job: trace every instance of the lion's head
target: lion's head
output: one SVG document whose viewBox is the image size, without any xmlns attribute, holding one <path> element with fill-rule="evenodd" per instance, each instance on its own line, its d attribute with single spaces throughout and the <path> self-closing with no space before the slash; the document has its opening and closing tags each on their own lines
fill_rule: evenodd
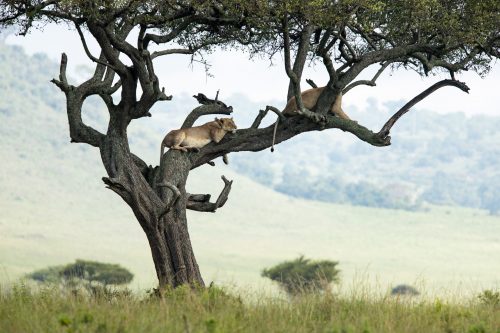
<svg viewBox="0 0 500 333">
<path fill-rule="evenodd" d="M 219 124 L 222 129 L 228 132 L 235 133 L 237 129 L 237 127 L 233 120 L 233 118 L 219 118 L 221 119 L 215 118 L 215 121 Z"/>
</svg>

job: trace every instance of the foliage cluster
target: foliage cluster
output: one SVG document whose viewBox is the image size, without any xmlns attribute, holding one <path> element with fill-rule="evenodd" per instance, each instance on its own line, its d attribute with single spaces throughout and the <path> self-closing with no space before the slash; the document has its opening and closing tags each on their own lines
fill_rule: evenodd
<svg viewBox="0 0 500 333">
<path fill-rule="evenodd" d="M 233 296 L 218 288 L 196 289 L 182 287 L 169 292 L 161 299 L 130 294 L 124 295 L 114 295 L 112 299 L 103 295 L 90 296 L 66 293 L 56 289 L 31 290 L 23 286 L 0 287 L 0 332 L 143 332 L 254 332 L 357 332 L 382 333 L 459 332 L 490 332 L 497 333 L 500 326 L 500 313 L 497 309 L 474 300 L 458 303 L 440 300 L 409 300 L 390 297 L 375 298 L 363 295 L 339 297 L 328 294 L 305 294 L 287 301 L 253 294 L 254 301 L 245 302 L 240 296 Z"/>
<path fill-rule="evenodd" d="M 292 295 L 315 290 L 329 290 L 330 283 L 339 281 L 339 271 L 336 267 L 338 262 L 327 260 L 314 261 L 301 256 L 296 259 L 289 261 L 285 261 L 272 267 L 264 269 L 261 275 L 279 283 L 282 288 L 288 293 Z"/>
</svg>

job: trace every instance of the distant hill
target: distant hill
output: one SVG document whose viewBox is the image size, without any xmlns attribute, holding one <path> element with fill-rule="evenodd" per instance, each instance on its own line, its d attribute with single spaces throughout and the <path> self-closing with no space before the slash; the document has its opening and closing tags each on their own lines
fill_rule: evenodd
<svg viewBox="0 0 500 333">
<path fill-rule="evenodd" d="M 500 117 L 482 116 L 467 117 L 463 113 L 439 114 L 417 108 L 402 118 L 392 130 L 393 143 L 390 147 L 376 148 L 358 140 L 350 134 L 332 130 L 305 134 L 278 145 L 275 152 L 232 154 L 230 168 L 282 193 L 297 197 L 336 203 L 348 203 L 356 205 L 416 210 L 425 208 L 425 204 L 452 205 L 485 209 L 494 214 L 500 213 Z M 65 126 L 63 93 L 46 81 L 57 73 L 58 65 L 39 53 L 28 59 L 30 66 L 19 60 L 26 57 L 20 47 L 6 46 L 1 41 L 0 68 L 0 115 L 19 123 L 18 127 L 2 122 L 6 133 L 12 133 L 3 141 L 14 139 L 13 131 L 25 124 L 35 121 L 37 126 L 62 126 L 56 132 L 57 137 L 40 143 L 66 152 L 68 136 Z M 174 96 L 173 101 L 159 104 L 152 110 L 153 118 L 136 121 L 130 127 L 131 147 L 150 164 L 157 164 L 158 143 L 169 129 L 179 127 L 185 116 L 197 103 L 191 96 Z M 346 108 L 351 117 L 373 129 L 379 129 L 389 116 L 387 109 L 393 112 L 404 102 L 387 102 L 383 111 L 375 100 L 371 100 L 366 109 Z M 259 110 L 265 106 L 250 101 L 243 96 L 222 97 L 227 103 L 233 105 L 236 122 L 241 127 L 249 126 Z M 107 114 L 99 99 L 90 99 L 85 105 L 84 120 L 105 132 Z M 35 108 L 45 110 L 40 117 L 35 118 L 27 111 Z M 271 124 L 276 116 L 270 115 L 264 124 Z M 267 103 L 281 107 L 280 101 Z M 79 146 L 84 153 L 89 147 Z M 37 130 L 30 125 L 30 131 Z"/>
</svg>

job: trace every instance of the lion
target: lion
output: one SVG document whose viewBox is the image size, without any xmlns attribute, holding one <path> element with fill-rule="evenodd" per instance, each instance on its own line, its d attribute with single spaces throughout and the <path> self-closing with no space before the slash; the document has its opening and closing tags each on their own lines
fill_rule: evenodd
<svg viewBox="0 0 500 333">
<path fill-rule="evenodd" d="M 301 93 L 302 100 L 304 107 L 310 110 L 316 105 L 318 99 L 325 87 L 315 88 L 309 89 Z M 336 99 L 330 111 L 337 116 L 343 119 L 350 119 L 341 108 L 342 98 L 342 93 L 340 93 Z M 283 115 L 287 116 L 291 116 L 296 115 L 298 110 L 296 104 L 295 97 L 292 97 L 287 103 L 286 107 L 282 111 Z"/>
<path fill-rule="evenodd" d="M 228 132 L 235 133 L 237 129 L 237 127 L 232 118 L 215 118 L 215 120 L 202 125 L 183 129 L 172 130 L 166 135 L 161 144 L 161 153 L 160 160 L 164 153 L 165 147 L 186 152 L 189 150 L 198 150 L 211 142 L 219 143 Z"/>
</svg>

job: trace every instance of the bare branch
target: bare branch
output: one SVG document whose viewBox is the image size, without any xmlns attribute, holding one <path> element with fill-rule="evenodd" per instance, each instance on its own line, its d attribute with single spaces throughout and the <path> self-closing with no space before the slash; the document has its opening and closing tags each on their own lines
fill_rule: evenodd
<svg viewBox="0 0 500 333">
<path fill-rule="evenodd" d="M 377 72 L 371 80 L 359 80 L 352 83 L 343 89 L 343 94 L 347 93 L 348 91 L 357 86 L 361 85 L 376 86 L 376 81 L 378 78 L 383 72 L 391 62 L 392 61 L 387 61 L 380 65 L 381 66 Z"/>
<path fill-rule="evenodd" d="M 317 84 L 311 79 L 306 79 L 306 83 L 307 83 L 313 88 L 318 88 Z"/>
<path fill-rule="evenodd" d="M 167 55 L 176 54 L 192 54 L 195 52 L 191 49 L 185 49 L 178 48 L 174 49 L 171 49 L 159 51 L 156 51 L 151 54 L 151 59 L 154 59 L 158 57 Z"/>
<path fill-rule="evenodd" d="M 434 84 L 423 92 L 416 96 L 406 104 L 387 121 L 377 135 L 383 138 L 389 137 L 390 130 L 397 120 L 406 113 L 416 104 L 431 94 L 435 91 L 445 86 L 453 86 L 458 88 L 467 93 L 470 89 L 465 83 L 458 81 L 446 79 L 438 82 Z"/>
<path fill-rule="evenodd" d="M 197 202 L 207 202 L 210 200 L 211 196 L 210 194 L 188 194 L 188 201 Z"/>
<path fill-rule="evenodd" d="M 234 111 L 230 105 L 229 107 L 221 101 L 216 101 L 208 98 L 203 94 L 199 93 L 198 95 L 194 96 L 202 106 L 200 106 L 192 110 L 190 114 L 186 118 L 181 128 L 185 128 L 192 127 L 198 118 L 205 115 L 216 114 L 220 114 L 229 115 Z"/>
<path fill-rule="evenodd" d="M 210 199 L 210 195 L 190 195 L 187 202 L 186 207 L 188 209 L 203 212 L 211 212 L 215 213 L 217 209 L 223 207 L 227 200 L 230 192 L 233 181 L 229 181 L 225 176 L 221 176 L 224 183 L 224 187 L 220 194 L 215 203 L 212 203 L 208 201 Z M 199 200 L 192 200 L 197 199 Z"/>
<path fill-rule="evenodd" d="M 284 120 L 287 118 L 282 114 L 282 112 L 275 107 L 271 106 L 266 106 L 265 110 L 260 110 L 258 115 L 257 116 L 250 128 L 258 128 L 260 125 L 264 117 L 267 115 L 268 111 L 272 111 L 273 112 L 277 115 L 279 119 Z"/>
<path fill-rule="evenodd" d="M 61 58 L 60 67 L 59 80 L 52 79 L 51 82 L 58 86 L 63 92 L 68 92 L 70 87 L 69 87 L 67 79 L 66 71 L 67 67 L 67 55 L 64 53 L 62 53 Z"/>
</svg>

